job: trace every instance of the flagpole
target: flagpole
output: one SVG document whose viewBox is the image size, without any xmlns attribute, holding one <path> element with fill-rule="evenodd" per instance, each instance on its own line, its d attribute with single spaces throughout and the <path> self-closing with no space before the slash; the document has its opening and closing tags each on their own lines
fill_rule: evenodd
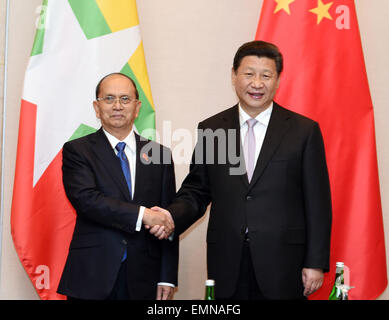
<svg viewBox="0 0 389 320">
<path fill-rule="evenodd" d="M 0 198 L 0 285 L 1 283 L 1 271 L 2 263 L 1 265 L 2 253 L 2 242 L 4 207 L 4 183 L 5 161 L 5 132 L 6 120 L 7 88 L 8 66 L 8 47 L 9 25 L 9 16 L 10 0 L 6 0 L 6 5 L 5 31 L 4 57 L 3 92 L 3 98 L 2 121 L 2 138 L 1 147 L 1 178 L 0 187 L 1 191 Z"/>
</svg>

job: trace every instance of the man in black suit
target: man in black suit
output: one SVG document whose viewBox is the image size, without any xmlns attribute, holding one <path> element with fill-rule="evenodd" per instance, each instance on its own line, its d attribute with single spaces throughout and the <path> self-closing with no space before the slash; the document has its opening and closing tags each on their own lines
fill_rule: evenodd
<svg viewBox="0 0 389 320">
<path fill-rule="evenodd" d="M 175 196 L 175 180 L 174 169 L 170 150 L 156 143 L 140 137 L 133 129 L 134 120 L 138 115 L 141 104 L 136 86 L 132 79 L 122 74 L 114 73 L 103 78 L 98 85 L 96 91 L 96 101 L 93 103 L 97 118 L 101 120 L 102 127 L 97 132 L 66 143 L 63 148 L 63 182 L 67 196 L 77 213 L 76 223 L 67 259 L 58 289 L 59 294 L 67 295 L 69 299 L 171 299 L 177 282 L 178 262 L 178 240 L 165 240 L 159 241 L 144 228 L 158 224 L 163 225 L 170 233 L 175 227 L 170 215 L 148 209 L 154 206 L 167 207 Z"/>
<path fill-rule="evenodd" d="M 282 107 L 272 100 L 279 86 L 283 63 L 282 55 L 275 45 L 261 41 L 252 41 L 241 46 L 235 55 L 232 73 L 232 82 L 239 100 L 237 105 L 199 123 L 199 135 L 190 170 L 172 205 L 167 208 L 174 220 L 175 226 L 174 234 L 179 235 L 204 214 L 208 204 L 212 202 L 207 233 L 207 254 L 208 278 L 216 280 L 216 298 L 229 299 L 303 299 L 321 287 L 324 273 L 329 269 L 330 234 L 331 226 L 331 205 L 330 188 L 323 141 L 318 123 Z M 157 236 L 164 237 L 169 233 L 156 226 L 150 231 Z"/>
</svg>

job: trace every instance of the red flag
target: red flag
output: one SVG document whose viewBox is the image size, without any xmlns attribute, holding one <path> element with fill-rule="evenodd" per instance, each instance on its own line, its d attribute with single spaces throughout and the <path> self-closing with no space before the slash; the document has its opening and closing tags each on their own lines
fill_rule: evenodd
<svg viewBox="0 0 389 320">
<path fill-rule="evenodd" d="M 38 293 L 42 299 L 63 299 L 63 296 L 56 294 L 56 291 L 67 254 L 68 245 L 74 228 L 75 217 L 74 210 L 67 199 L 63 188 L 61 175 L 62 155 L 61 150 L 33 189 L 34 156 L 37 106 L 22 99 L 16 167 L 11 219 L 12 233 L 16 250 L 21 258 L 21 261 Z M 47 235 L 51 235 L 50 239 Z"/>
<path fill-rule="evenodd" d="M 264 0 L 260 19 L 255 39 L 272 42 L 278 46 L 284 57 L 284 71 L 281 77 L 281 84 L 275 100 L 283 106 L 309 117 L 319 122 L 324 138 L 330 178 L 333 207 L 333 222 L 331 244 L 331 271 L 326 275 L 323 287 L 311 298 L 318 299 L 327 299 L 329 295 L 334 279 L 336 261 L 343 261 L 350 271 L 350 285 L 356 287 L 349 292 L 349 299 L 375 299 L 383 292 L 387 285 L 386 258 L 377 164 L 373 109 L 366 72 L 354 2 L 350 0 Z"/>
</svg>

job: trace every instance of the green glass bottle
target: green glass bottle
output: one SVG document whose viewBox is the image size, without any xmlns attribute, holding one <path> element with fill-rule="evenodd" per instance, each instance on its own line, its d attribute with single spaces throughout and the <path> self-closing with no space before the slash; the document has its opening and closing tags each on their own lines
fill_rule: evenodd
<svg viewBox="0 0 389 320">
<path fill-rule="evenodd" d="M 338 286 L 336 285 L 344 285 L 344 263 L 342 262 L 336 262 L 336 273 L 334 285 L 330 294 L 328 300 L 342 300 L 342 293 L 340 289 L 336 287 Z"/>
<path fill-rule="evenodd" d="M 215 281 L 213 280 L 208 279 L 205 283 L 205 296 L 204 300 L 215 300 Z"/>
</svg>

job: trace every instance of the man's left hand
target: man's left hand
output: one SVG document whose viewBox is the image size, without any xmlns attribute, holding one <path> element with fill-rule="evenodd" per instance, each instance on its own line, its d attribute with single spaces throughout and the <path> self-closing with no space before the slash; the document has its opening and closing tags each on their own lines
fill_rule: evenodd
<svg viewBox="0 0 389 320">
<path fill-rule="evenodd" d="M 302 273 L 302 278 L 304 289 L 304 296 L 308 296 L 310 295 L 319 289 L 322 285 L 324 277 L 323 269 L 303 268 Z"/>
</svg>

